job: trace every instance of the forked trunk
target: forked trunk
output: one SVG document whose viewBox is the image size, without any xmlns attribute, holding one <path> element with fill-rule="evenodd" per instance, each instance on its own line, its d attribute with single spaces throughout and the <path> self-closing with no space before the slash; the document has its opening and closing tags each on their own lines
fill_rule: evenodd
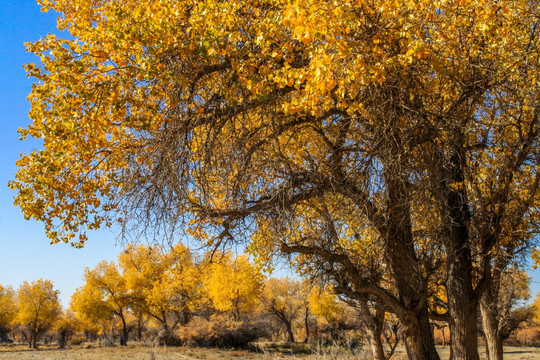
<svg viewBox="0 0 540 360">
<path fill-rule="evenodd" d="M 428 307 L 426 298 L 427 287 L 415 249 L 412 228 L 409 191 L 406 179 L 402 178 L 401 169 L 393 169 L 391 165 L 385 175 L 387 182 L 388 206 L 388 215 L 386 234 L 386 255 L 394 277 L 400 300 L 405 310 L 400 319 L 404 330 L 404 340 L 409 360 L 440 360 L 439 356 L 436 350 L 434 338 L 430 323 Z"/>
</svg>

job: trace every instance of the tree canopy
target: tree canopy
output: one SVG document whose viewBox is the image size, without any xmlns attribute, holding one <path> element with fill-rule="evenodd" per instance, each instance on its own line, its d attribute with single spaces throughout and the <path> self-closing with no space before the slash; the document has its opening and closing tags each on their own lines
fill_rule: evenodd
<svg viewBox="0 0 540 360">
<path fill-rule="evenodd" d="M 496 266 L 507 266 L 521 249 L 531 249 L 538 222 L 540 104 L 538 27 L 540 7 L 537 1 L 483 0 L 400 1 L 250 0 L 221 2 L 172 0 L 146 1 L 40 0 L 45 9 L 60 12 L 59 27 L 70 32 L 73 41 L 49 35 L 27 48 L 40 57 L 41 65 L 27 64 L 28 74 L 37 80 L 30 95 L 32 124 L 20 133 L 42 139 L 44 148 L 25 155 L 18 161 L 19 171 L 10 186 L 19 192 L 15 201 L 27 216 L 43 221 L 50 240 L 84 245 L 86 230 L 119 222 L 126 230 L 136 223 L 142 229 L 174 231 L 183 226 L 203 243 L 216 246 L 230 240 L 246 239 L 255 254 L 292 254 L 336 283 L 338 289 L 352 298 L 369 297 L 385 304 L 401 321 L 410 358 L 438 359 L 430 329 L 428 300 L 435 275 L 443 273 L 454 357 L 478 360 L 476 337 L 478 299 L 491 282 Z M 376 266 L 378 256 L 385 262 L 383 268 Z"/>
<path fill-rule="evenodd" d="M 62 313 L 62 308 L 59 299 L 59 291 L 53 289 L 53 283 L 49 280 L 40 279 L 29 283 L 24 281 L 20 286 L 17 292 L 17 304 L 18 310 L 15 321 L 23 325 L 22 333 L 31 348 L 37 348 L 37 342 L 39 337 L 53 326 L 55 321 L 59 319 Z"/>
</svg>

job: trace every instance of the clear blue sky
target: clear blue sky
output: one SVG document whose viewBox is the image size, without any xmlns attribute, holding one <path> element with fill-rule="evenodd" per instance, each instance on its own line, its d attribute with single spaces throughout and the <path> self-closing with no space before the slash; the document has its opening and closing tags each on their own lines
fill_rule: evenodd
<svg viewBox="0 0 540 360">
<path fill-rule="evenodd" d="M 34 41 L 47 34 L 56 32 L 56 13 L 42 13 L 34 0 L 0 0 L 0 170 L 0 284 L 17 288 L 22 281 L 31 281 L 43 278 L 52 280 L 61 293 L 61 300 L 66 307 L 70 297 L 75 288 L 82 285 L 84 267 L 93 267 L 101 260 L 114 260 L 120 251 L 120 247 L 115 246 L 115 234 L 110 231 L 97 231 L 89 234 L 89 241 L 84 249 L 76 249 L 64 244 L 50 245 L 44 234 L 43 225 L 34 221 L 25 221 L 19 209 L 13 206 L 13 192 L 7 188 L 8 181 L 13 178 L 16 169 L 15 162 L 21 153 L 26 153 L 39 146 L 39 142 L 19 141 L 18 128 L 26 126 L 29 122 L 28 116 L 29 104 L 25 98 L 29 95 L 32 80 L 27 78 L 22 67 L 23 63 L 36 62 L 37 58 L 25 52 L 24 42 Z M 533 298 L 540 290 L 540 270 L 534 271 L 530 268 L 533 281 L 531 287 Z"/>
<path fill-rule="evenodd" d="M 81 284 L 85 267 L 94 267 L 101 259 L 114 260 L 121 249 L 115 246 L 115 234 L 110 231 L 97 231 L 89 234 L 90 238 L 85 249 L 77 249 L 65 244 L 50 245 L 44 234 L 43 224 L 33 221 L 26 221 L 19 209 L 13 206 L 13 192 L 7 188 L 8 181 L 13 178 L 16 171 L 15 162 L 21 153 L 27 153 L 40 144 L 36 141 L 19 141 L 18 128 L 26 126 L 30 121 L 28 117 L 29 104 L 26 98 L 30 91 L 32 80 L 27 78 L 22 65 L 29 62 L 36 62 L 38 58 L 25 52 L 24 42 L 37 40 L 48 33 L 56 32 L 56 13 L 42 13 L 35 0 L 0 0 L 0 170 L 0 284 L 17 288 L 22 281 L 32 281 L 43 277 L 51 280 L 60 291 L 62 303 L 67 307 L 72 291 Z"/>
</svg>

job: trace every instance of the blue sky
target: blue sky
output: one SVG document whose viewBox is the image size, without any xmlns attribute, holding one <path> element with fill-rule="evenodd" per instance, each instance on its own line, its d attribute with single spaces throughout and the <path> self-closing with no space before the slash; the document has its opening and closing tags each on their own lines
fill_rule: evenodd
<svg viewBox="0 0 540 360">
<path fill-rule="evenodd" d="M 71 294 L 75 288 L 82 285 L 82 279 L 85 267 L 94 267 L 101 259 L 114 260 L 121 249 L 115 246 L 115 234 L 110 231 L 98 231 L 88 234 L 90 238 L 85 249 L 77 249 L 65 244 L 50 245 L 44 234 L 44 226 L 38 222 L 25 220 L 19 209 L 13 205 L 13 192 L 7 188 L 8 181 L 13 178 L 16 171 L 15 162 L 21 153 L 27 153 L 40 145 L 37 141 L 19 141 L 18 128 L 26 126 L 30 121 L 28 117 L 29 104 L 26 98 L 30 91 L 32 80 L 27 78 L 22 65 L 29 62 L 37 62 L 37 58 L 31 54 L 26 53 L 24 43 L 37 40 L 48 33 L 56 32 L 56 13 L 42 13 L 35 0 L 0 0 L 0 162 L 1 166 L 0 177 L 0 284 L 17 288 L 22 281 L 32 281 L 41 278 L 50 279 L 60 291 L 61 299 L 64 306 L 68 305 Z"/>
<path fill-rule="evenodd" d="M 37 58 L 25 51 L 24 42 L 34 41 L 47 34 L 56 32 L 56 13 L 42 13 L 34 0 L 0 0 L 0 162 L 1 166 L 0 177 L 0 284 L 17 288 L 22 281 L 32 281 L 41 278 L 51 279 L 60 291 L 63 305 L 67 307 L 71 294 L 75 288 L 82 285 L 82 279 L 85 267 L 93 267 L 101 260 L 114 260 L 121 249 L 115 242 L 116 234 L 111 231 L 96 231 L 88 234 L 89 240 L 84 249 L 77 249 L 65 244 L 50 245 L 44 234 L 43 225 L 34 221 L 25 221 L 19 209 L 13 206 L 13 192 L 8 189 L 7 184 L 16 171 L 15 162 L 21 153 L 26 153 L 39 146 L 37 141 L 19 141 L 18 128 L 26 126 L 29 122 L 28 114 L 29 104 L 25 98 L 29 95 L 32 80 L 27 78 L 22 67 L 23 63 L 36 62 Z M 533 296 L 540 291 L 540 269 L 529 273 L 534 277 L 530 288 Z"/>
</svg>

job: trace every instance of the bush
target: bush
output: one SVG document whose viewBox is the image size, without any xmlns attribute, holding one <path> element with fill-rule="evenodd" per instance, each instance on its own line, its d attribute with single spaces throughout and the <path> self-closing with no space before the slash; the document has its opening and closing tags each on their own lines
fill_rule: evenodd
<svg viewBox="0 0 540 360">
<path fill-rule="evenodd" d="M 524 327 L 526 328 L 519 329 L 513 333 L 511 337 L 505 342 L 507 345 L 520 346 L 540 346 L 540 327 Z"/>
<path fill-rule="evenodd" d="M 84 336 L 76 335 L 77 336 L 73 336 L 70 340 L 70 343 L 73 345 L 80 345 L 86 341 L 86 338 Z"/>
<path fill-rule="evenodd" d="M 162 329 L 163 330 L 160 330 L 155 340 L 155 341 L 158 345 L 173 346 L 182 346 L 184 343 L 177 334 L 170 330 L 166 330 Z"/>
<path fill-rule="evenodd" d="M 198 318 L 194 319 L 179 331 L 179 337 L 183 344 L 190 346 L 230 348 L 246 348 L 252 342 L 267 335 L 264 327 L 257 323 L 253 323 L 241 321 L 235 321 L 219 316 L 213 316 L 209 321 Z"/>
</svg>

